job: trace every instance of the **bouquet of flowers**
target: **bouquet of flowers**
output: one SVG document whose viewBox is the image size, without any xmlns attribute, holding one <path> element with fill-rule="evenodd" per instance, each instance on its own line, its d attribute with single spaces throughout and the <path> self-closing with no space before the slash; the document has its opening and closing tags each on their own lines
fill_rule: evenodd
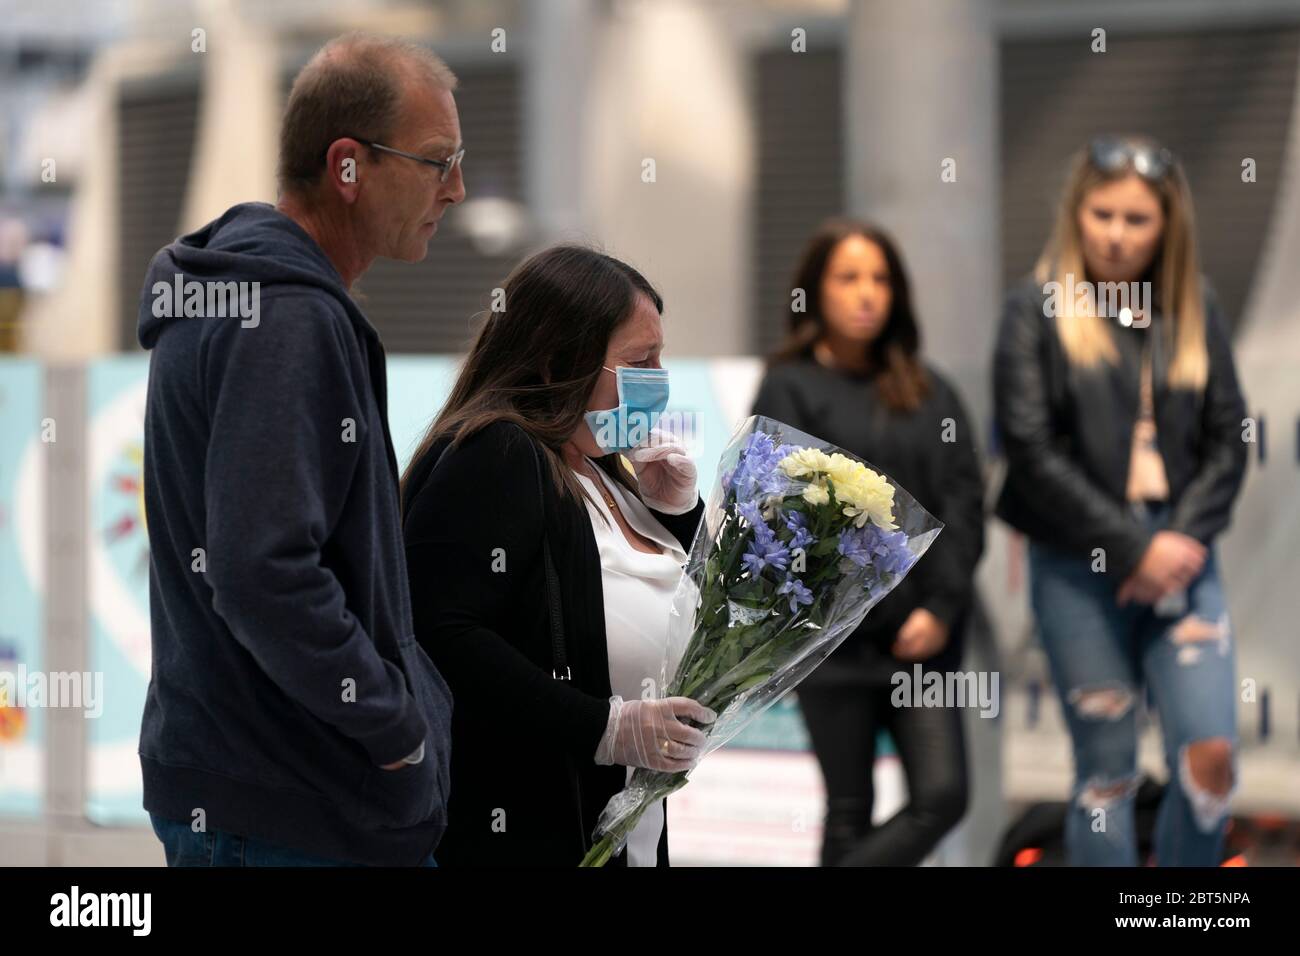
<svg viewBox="0 0 1300 956">
<path fill-rule="evenodd" d="M 723 453 L 720 482 L 713 490 L 672 603 L 667 648 L 658 686 L 662 696 L 689 696 L 718 714 L 716 722 L 698 726 L 708 737 L 702 755 L 720 747 L 805 678 L 859 625 L 868 611 L 904 577 L 944 527 L 903 490 L 858 458 L 772 419 L 755 416 L 741 426 Z M 689 770 L 674 773 L 637 768 L 625 789 L 612 798 L 598 819 L 594 845 L 580 866 L 602 866 L 621 850 L 646 809 L 686 784 Z"/>
</svg>

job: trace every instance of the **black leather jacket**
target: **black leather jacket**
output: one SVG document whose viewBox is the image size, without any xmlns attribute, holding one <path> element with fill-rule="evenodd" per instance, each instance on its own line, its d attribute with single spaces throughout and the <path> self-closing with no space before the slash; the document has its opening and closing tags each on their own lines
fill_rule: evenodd
<svg viewBox="0 0 1300 956">
<path fill-rule="evenodd" d="M 1006 300 L 994 358 L 995 419 L 1008 468 L 995 513 L 1031 538 L 1083 555 L 1104 547 L 1108 571 L 1122 581 L 1138 565 L 1151 537 L 1125 504 L 1132 432 L 1138 414 L 1142 344 L 1149 339 L 1153 362 L 1153 393 L 1158 447 L 1165 466 L 1172 510 L 1167 528 L 1192 536 L 1207 545 L 1229 525 L 1232 504 L 1243 480 L 1248 450 L 1242 436 L 1245 406 L 1235 372 L 1228 334 L 1213 293 L 1205 286 L 1206 337 L 1209 363 L 1208 382 L 1203 392 L 1168 387 L 1167 371 L 1172 349 L 1162 315 L 1157 307 L 1146 330 L 1110 325 L 1121 361 L 1086 371 L 1070 364 L 1055 329 L 1056 319 L 1045 316 L 1042 286 L 1030 281 L 1010 291 Z"/>
</svg>

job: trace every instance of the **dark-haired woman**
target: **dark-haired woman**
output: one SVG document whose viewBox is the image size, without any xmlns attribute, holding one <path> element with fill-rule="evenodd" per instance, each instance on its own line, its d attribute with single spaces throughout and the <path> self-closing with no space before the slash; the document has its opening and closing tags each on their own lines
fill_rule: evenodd
<svg viewBox="0 0 1300 956">
<path fill-rule="evenodd" d="M 504 284 L 506 310 L 490 313 L 441 412 L 428 430 L 403 479 L 404 531 L 417 638 L 449 684 L 454 696 L 449 824 L 436 855 L 442 866 L 574 866 L 583 858 L 600 812 L 637 766 L 672 771 L 688 769 L 699 757 L 705 736 L 697 726 L 717 716 L 692 700 L 657 694 L 672 595 L 704 507 L 696 491 L 696 469 L 681 447 L 651 429 L 667 402 L 661 297 L 641 274 L 614 258 L 580 247 L 560 245 L 521 263 Z M 663 802 L 641 819 L 614 865 L 667 865 L 667 832 Z"/>
<path fill-rule="evenodd" d="M 973 597 L 973 574 L 983 549 L 982 483 L 973 430 L 954 388 L 920 358 L 920 332 L 911 307 L 908 279 L 895 244 L 880 230 L 860 221 L 836 220 L 823 224 L 805 248 L 791 291 L 792 302 L 806 304 L 802 311 L 792 310 L 790 337 L 771 359 L 753 413 L 770 416 L 856 453 L 887 473 L 947 526 L 909 576 L 872 611 L 860 627 L 798 688 L 798 700 L 826 784 L 827 802 L 821 865 L 916 865 L 963 816 L 967 802 L 967 774 L 960 712 L 954 707 L 899 707 L 893 705 L 900 672 L 912 683 L 916 663 L 924 672 L 953 670 L 960 665 L 963 629 Z M 872 826 L 873 770 L 877 732 L 889 730 L 907 778 L 908 803 L 885 823 Z"/>
</svg>

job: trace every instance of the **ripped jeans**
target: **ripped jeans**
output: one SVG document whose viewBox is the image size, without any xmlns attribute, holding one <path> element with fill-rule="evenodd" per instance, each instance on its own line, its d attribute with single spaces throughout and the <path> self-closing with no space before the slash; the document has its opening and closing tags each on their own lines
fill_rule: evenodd
<svg viewBox="0 0 1300 956">
<path fill-rule="evenodd" d="M 1170 778 L 1157 814 L 1154 855 L 1159 866 L 1217 866 L 1221 861 L 1232 783 L 1236 778 L 1236 703 L 1233 640 L 1214 547 L 1210 548 L 1200 575 L 1187 587 L 1185 606 L 1165 616 L 1148 604 L 1115 605 L 1120 582 L 1105 573 L 1091 571 L 1091 558 L 1064 553 L 1034 540 L 1029 543 L 1031 602 L 1073 744 L 1075 779 L 1066 824 L 1066 849 L 1072 865 L 1131 866 L 1138 864 L 1134 806 L 1137 783 L 1137 711 L 1148 689 L 1159 719 Z M 1137 505 L 1134 512 L 1153 532 L 1168 523 L 1168 506 Z"/>
</svg>

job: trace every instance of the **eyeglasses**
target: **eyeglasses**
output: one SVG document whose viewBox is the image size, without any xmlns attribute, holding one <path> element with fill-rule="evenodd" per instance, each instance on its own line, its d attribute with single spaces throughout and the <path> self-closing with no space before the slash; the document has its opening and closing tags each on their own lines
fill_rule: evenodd
<svg viewBox="0 0 1300 956">
<path fill-rule="evenodd" d="M 357 141 L 371 148 L 397 155 L 440 169 L 440 182 L 446 183 L 454 169 L 462 163 L 466 151 L 463 146 L 446 160 L 431 159 L 362 139 Z"/>
<path fill-rule="evenodd" d="M 1131 167 L 1138 175 L 1151 182 L 1158 182 L 1166 176 L 1176 161 L 1172 152 L 1165 147 L 1138 143 L 1115 137 L 1098 137 L 1089 143 L 1089 158 L 1093 166 L 1104 173 L 1117 173 Z"/>
</svg>

